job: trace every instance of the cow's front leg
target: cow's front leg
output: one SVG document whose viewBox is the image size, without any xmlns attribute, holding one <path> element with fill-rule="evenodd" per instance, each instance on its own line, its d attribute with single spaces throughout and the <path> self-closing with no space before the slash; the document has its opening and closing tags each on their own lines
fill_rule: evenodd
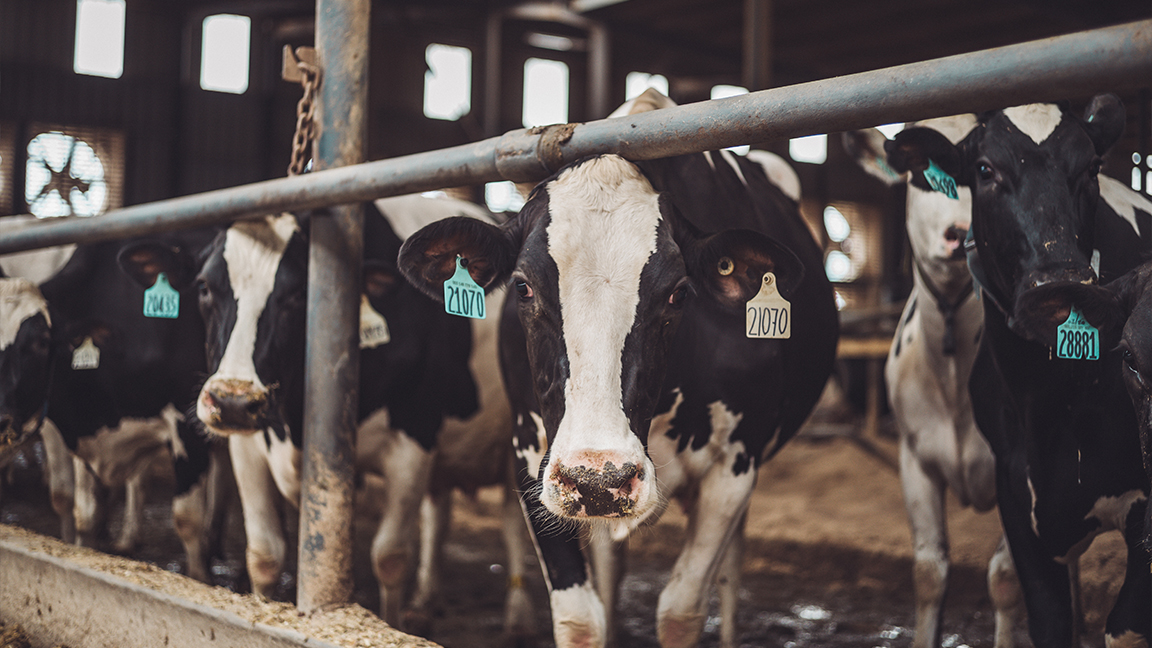
<svg viewBox="0 0 1152 648">
<path fill-rule="evenodd" d="M 61 540 L 69 544 L 76 542 L 76 523 L 74 515 L 75 472 L 71 453 L 68 449 L 59 430 L 51 420 L 45 419 L 41 429 L 41 435 L 45 450 L 47 473 L 52 507 L 61 520 Z"/>
<path fill-rule="evenodd" d="M 747 517 L 747 509 L 745 509 L 732 536 L 720 567 L 717 583 L 720 607 L 720 648 L 734 648 L 737 644 L 737 612 L 745 544 L 745 529 Z"/>
<path fill-rule="evenodd" d="M 700 484 L 698 496 L 690 506 L 686 542 L 675 565 L 669 582 L 659 597 L 657 612 L 657 635 L 662 648 L 695 647 L 704 628 L 707 610 L 707 594 L 718 573 L 721 560 L 746 511 L 756 478 L 755 468 L 746 465 L 741 473 L 734 469 L 736 455 L 733 451 L 725 461 L 718 461 L 711 467 Z"/>
<path fill-rule="evenodd" d="M 627 557 L 627 547 L 624 541 L 613 540 L 607 528 L 592 528 L 589 540 L 592 561 L 595 577 L 596 589 L 604 607 L 607 632 L 607 645 L 612 646 L 617 644 L 616 638 L 617 626 L 615 615 L 615 607 L 620 584 L 626 567 Z"/>
<path fill-rule="evenodd" d="M 247 435 L 230 435 L 229 440 L 229 449 L 241 504 L 247 541 L 246 554 L 246 563 L 253 591 L 256 595 L 268 598 L 273 596 L 278 585 L 287 550 L 280 513 L 279 497 L 264 447 L 265 442 L 262 434 Z"/>
</svg>

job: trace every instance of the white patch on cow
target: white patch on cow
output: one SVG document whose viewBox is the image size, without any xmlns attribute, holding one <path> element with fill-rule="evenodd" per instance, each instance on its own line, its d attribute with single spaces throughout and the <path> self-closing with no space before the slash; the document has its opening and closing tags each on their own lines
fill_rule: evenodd
<svg viewBox="0 0 1152 648">
<path fill-rule="evenodd" d="M 719 153 L 724 161 L 732 168 L 745 188 L 747 188 L 748 184 L 741 168 L 733 153 L 727 150 L 721 150 Z"/>
<path fill-rule="evenodd" d="M 1036 513 L 1036 501 L 1037 499 L 1034 485 L 1031 480 L 1029 475 L 1026 480 L 1030 495 L 1030 515 L 1032 530 L 1038 537 L 1040 534 L 1038 527 L 1038 519 Z"/>
<path fill-rule="evenodd" d="M 1135 233 L 1140 235 L 1135 213 L 1137 209 L 1148 214 L 1152 214 L 1152 202 L 1139 193 L 1134 191 L 1119 181 L 1106 175 L 1100 174 L 1099 179 L 1100 196 L 1113 211 L 1123 218 L 1132 226 Z"/>
<path fill-rule="evenodd" d="M 447 197 L 431 197 L 418 194 L 411 194 L 379 199 L 374 202 L 400 240 L 405 240 L 426 225 L 454 216 L 464 216 L 488 222 L 494 222 L 491 213 L 483 207 L 474 203 Z"/>
<path fill-rule="evenodd" d="M 744 158 L 762 166 L 769 181 L 776 186 L 787 196 L 793 200 L 799 202 L 802 194 L 800 181 L 799 177 L 791 165 L 786 162 L 781 156 L 767 151 L 757 150 L 751 150 Z"/>
<path fill-rule="evenodd" d="M 1062 113 L 1059 107 L 1053 104 L 1029 104 L 1004 109 L 1003 112 L 1020 131 L 1029 137 L 1038 145 L 1042 144 L 1056 129 L 1063 117 Z"/>
<path fill-rule="evenodd" d="M 1090 261 L 1090 266 L 1096 276 L 1099 277 L 1100 271 L 1100 249 L 1093 249 L 1092 255 Z"/>
<path fill-rule="evenodd" d="M 633 433 L 621 404 L 622 349 L 634 323 L 639 297 L 641 272 L 656 249 L 656 234 L 661 218 L 657 194 L 635 166 L 614 155 L 606 155 L 569 169 L 548 185 L 551 219 L 548 229 L 549 252 L 558 269 L 558 286 L 563 332 L 570 372 L 565 388 L 565 412 L 554 439 L 552 461 L 578 451 L 621 451 L 635 458 L 638 465 L 644 457 L 643 445 Z"/>
<path fill-rule="evenodd" d="M 609 118 L 621 117 L 676 106 L 676 103 L 654 88 L 649 87 L 642 93 L 634 98 L 627 101 L 610 114 Z"/>
<path fill-rule="evenodd" d="M 908 233 L 913 250 L 921 262 L 949 261 L 953 259 L 954 249 L 963 245 L 963 241 L 957 240 L 950 241 L 945 238 L 946 231 L 952 226 L 967 230 L 971 224 L 972 202 L 970 187 L 957 186 L 957 199 L 952 199 L 937 191 L 921 189 L 908 183 L 906 201 L 906 212 L 909 216 L 907 222 Z M 942 268 L 931 268 L 941 272 Z M 952 263 L 956 267 L 962 264 Z"/>
<path fill-rule="evenodd" d="M 911 125 L 918 127 L 927 127 L 936 130 L 944 135 L 955 145 L 966 137 L 977 125 L 977 118 L 972 112 L 963 114 L 931 119 L 916 122 Z"/>
<path fill-rule="evenodd" d="M 1131 630 L 1126 630 L 1121 634 L 1116 636 L 1105 633 L 1105 648 L 1148 648 L 1149 645 L 1148 638 L 1141 635 Z"/>
<path fill-rule="evenodd" d="M 553 622 L 554 639 L 557 646 L 604 646 L 607 629 L 603 604 L 589 582 L 562 590 L 553 590 L 550 594 L 550 600 Z"/>
<path fill-rule="evenodd" d="M 529 474 L 534 480 L 539 474 L 540 466 L 548 447 L 547 436 L 542 418 L 536 412 L 528 412 L 535 428 L 538 448 L 521 447 L 518 436 L 513 436 L 513 444 L 517 457 L 526 462 Z M 523 425 L 522 415 L 518 415 L 517 426 Z"/>
<path fill-rule="evenodd" d="M 1085 520 L 1096 518 L 1104 529 L 1124 529 L 1126 525 L 1126 518 L 1132 507 L 1146 498 L 1141 490 L 1132 490 L 1115 497 L 1107 496 L 1098 498 L 1091 511 L 1085 516 Z"/>
<path fill-rule="evenodd" d="M 715 172 L 716 168 L 715 162 L 712 157 L 713 151 L 704 151 L 702 154 L 710 167 L 711 171 Z"/>
<path fill-rule="evenodd" d="M 178 422 L 184 421 L 185 417 L 172 403 L 168 403 L 160 412 L 160 417 L 164 422 L 165 427 L 168 432 L 172 453 L 175 458 L 187 458 L 188 454 L 182 440 L 179 435 L 178 430 Z"/>
<path fill-rule="evenodd" d="M 51 322 L 47 304 L 36 285 L 24 278 L 0 278 L 0 351 L 4 350 L 14 342 L 24 321 L 38 313 L 42 314 L 50 326 Z"/>
<path fill-rule="evenodd" d="M 77 246 L 74 243 L 60 246 L 37 249 L 0 256 L 0 268 L 4 276 L 28 279 L 38 286 L 53 276 L 69 261 Z M 19 215 L 17 216 L 6 216 L 0 220 L 0 236 L 30 227 L 37 227 L 44 221 L 32 215 Z"/>
<path fill-rule="evenodd" d="M 260 219 L 236 222 L 226 231 L 223 255 L 228 271 L 229 279 L 237 306 L 236 321 L 214 378 L 248 380 L 259 389 L 264 387 L 257 374 L 254 363 L 254 354 L 258 321 L 274 287 L 276 272 L 291 237 L 299 228 L 294 216 L 285 213 L 279 216 L 270 216 Z"/>
</svg>

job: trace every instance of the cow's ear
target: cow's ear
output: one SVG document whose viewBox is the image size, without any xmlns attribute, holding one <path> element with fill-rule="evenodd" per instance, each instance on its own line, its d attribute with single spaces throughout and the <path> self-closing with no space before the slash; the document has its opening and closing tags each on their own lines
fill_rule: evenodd
<svg viewBox="0 0 1152 648">
<path fill-rule="evenodd" d="M 363 264 L 364 286 L 364 293 L 368 295 L 370 300 L 377 300 L 385 298 L 394 293 L 404 280 L 399 275 L 398 271 L 388 264 L 378 260 L 365 260 Z"/>
<path fill-rule="evenodd" d="M 1094 145 L 1097 155 L 1103 155 L 1121 136 L 1125 126 L 1126 116 L 1123 104 L 1117 96 L 1112 94 L 1103 94 L 1095 96 L 1087 108 L 1084 115 L 1085 127 Z"/>
<path fill-rule="evenodd" d="M 730 312 L 742 312 L 747 302 L 759 293 L 766 272 L 775 273 L 780 294 L 789 301 L 803 279 L 805 270 L 801 261 L 790 249 L 771 238 L 752 230 L 734 229 L 724 231 L 693 241 L 686 241 L 688 248 L 684 253 L 688 272 L 698 290 L 708 294 Z"/>
<path fill-rule="evenodd" d="M 143 287 L 150 288 L 155 284 L 159 273 L 165 272 L 170 285 L 178 291 L 190 286 L 196 274 L 195 262 L 191 255 L 181 248 L 154 241 L 145 241 L 125 245 L 118 253 L 117 260 L 122 270 Z"/>
<path fill-rule="evenodd" d="M 921 174 L 928 169 L 930 161 L 958 182 L 964 184 L 962 170 L 962 158 L 960 150 L 944 135 L 935 129 L 923 127 L 912 127 L 897 133 L 894 139 L 884 143 L 888 165 L 898 173 L 911 172 L 915 174 Z"/>
<path fill-rule="evenodd" d="M 451 217 L 426 226 L 408 238 L 400 249 L 398 267 L 405 277 L 421 291 L 438 300 L 443 300 L 442 284 L 455 273 L 457 256 L 467 260 L 466 266 L 473 280 L 487 292 L 506 281 L 514 266 L 519 251 L 516 239 L 505 229 L 469 217 Z"/>
<path fill-rule="evenodd" d="M 1116 297 L 1124 320 L 1129 317 L 1139 301 L 1152 286 L 1152 264 L 1146 263 L 1102 286 Z"/>
<path fill-rule="evenodd" d="M 900 184 L 904 179 L 903 174 L 892 168 L 886 160 L 885 145 L 888 140 L 883 133 L 874 128 L 861 130 L 842 132 L 842 142 L 845 150 L 864 171 L 888 185 Z"/>
</svg>

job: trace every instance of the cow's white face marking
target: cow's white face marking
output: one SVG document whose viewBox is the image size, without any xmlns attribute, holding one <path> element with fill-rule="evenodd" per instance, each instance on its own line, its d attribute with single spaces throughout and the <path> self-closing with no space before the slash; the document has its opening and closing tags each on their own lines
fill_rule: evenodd
<svg viewBox="0 0 1152 648">
<path fill-rule="evenodd" d="M 513 444 L 517 457 L 525 461 L 529 476 L 535 479 L 539 474 L 540 466 L 548 447 L 547 433 L 542 419 L 536 412 L 529 412 L 532 421 L 535 429 L 538 448 L 520 447 L 519 437 L 513 436 Z M 522 414 L 517 421 L 518 426 L 523 424 Z"/>
<path fill-rule="evenodd" d="M 1029 137 L 1038 145 L 1042 144 L 1054 131 L 1061 121 L 1063 116 L 1059 107 L 1053 104 L 1030 104 L 1003 109 L 1003 112 L 1018 129 Z"/>
<path fill-rule="evenodd" d="M 226 233 L 223 253 L 234 298 L 237 304 L 236 320 L 214 378 L 225 378 L 251 381 L 258 389 L 264 387 L 257 375 L 253 358 L 258 322 L 274 286 L 277 269 L 292 236 L 299 229 L 295 217 L 288 213 L 251 221 L 240 221 L 232 225 Z"/>
<path fill-rule="evenodd" d="M 612 154 L 569 169 L 548 186 L 551 221 L 548 227 L 549 253 L 558 268 L 558 290 L 564 338 L 570 370 L 564 393 L 565 411 L 553 442 L 553 458 L 575 450 L 629 450 L 643 458 L 643 449 L 622 408 L 622 353 L 626 337 L 633 327 L 639 298 L 641 272 L 657 247 L 657 229 L 661 220 L 657 193 L 635 166 Z"/>
<path fill-rule="evenodd" d="M 47 323 L 51 325 L 47 304 L 36 285 L 24 278 L 0 278 L 0 352 L 9 347 L 15 340 L 24 321 L 38 313 L 43 315 Z"/>
</svg>

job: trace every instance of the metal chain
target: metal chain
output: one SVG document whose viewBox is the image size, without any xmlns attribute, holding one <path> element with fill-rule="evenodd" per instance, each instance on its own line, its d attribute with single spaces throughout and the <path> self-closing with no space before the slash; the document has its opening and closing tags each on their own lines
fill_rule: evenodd
<svg viewBox="0 0 1152 648">
<path fill-rule="evenodd" d="M 297 117 L 295 133 L 293 137 L 290 163 L 287 171 L 289 176 L 300 175 L 304 173 L 307 164 L 311 157 L 312 145 L 316 138 L 316 126 L 314 120 L 316 93 L 321 83 L 321 69 L 304 61 L 296 61 L 302 77 L 300 82 L 304 90 L 303 95 L 297 105 Z"/>
</svg>

